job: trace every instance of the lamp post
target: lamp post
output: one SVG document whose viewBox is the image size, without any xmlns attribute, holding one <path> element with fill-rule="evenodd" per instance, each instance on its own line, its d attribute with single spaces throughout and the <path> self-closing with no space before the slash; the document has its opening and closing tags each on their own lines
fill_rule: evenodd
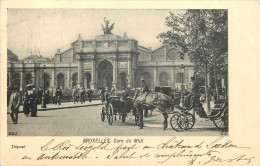
<svg viewBox="0 0 260 166">
<path fill-rule="evenodd" d="M 46 104 L 45 95 L 45 76 L 46 68 L 44 64 L 43 71 L 43 90 L 42 99 L 42 103 L 41 108 L 46 108 Z"/>
<path fill-rule="evenodd" d="M 227 72 L 225 80 L 225 100 L 228 100 L 228 54 L 225 54 L 224 56 L 224 60 L 227 70 L 226 68 Z"/>
<path fill-rule="evenodd" d="M 181 82 L 182 80 L 181 84 L 182 82 L 181 89 L 181 99 L 182 107 L 184 107 L 184 90 L 183 86 L 184 80 L 184 76 L 185 72 L 184 74 L 185 71 L 185 67 L 182 63 L 180 68 L 183 69 L 183 74 L 181 74 Z"/>
</svg>

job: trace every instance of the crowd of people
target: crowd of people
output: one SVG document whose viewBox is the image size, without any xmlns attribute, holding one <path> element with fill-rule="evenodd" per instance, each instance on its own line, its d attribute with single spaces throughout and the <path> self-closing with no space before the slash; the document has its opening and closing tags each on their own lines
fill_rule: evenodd
<svg viewBox="0 0 260 166">
<path fill-rule="evenodd" d="M 80 88 L 76 88 L 76 86 L 74 86 L 72 90 L 72 99 L 74 103 L 74 104 L 80 102 L 81 104 L 85 103 L 85 99 L 88 98 L 88 101 L 91 102 L 92 100 L 93 91 L 90 89 L 84 90 L 86 89 L 82 87 Z"/>
<path fill-rule="evenodd" d="M 42 104 L 44 104 L 41 102 L 45 102 L 45 104 L 50 104 L 52 99 L 52 104 L 54 104 L 59 106 L 63 103 L 61 101 L 63 97 L 63 93 L 64 91 L 62 87 L 53 87 L 50 93 L 49 88 L 46 88 L 44 93 L 44 88 L 41 86 L 37 88 L 32 84 L 26 86 L 24 92 L 20 92 L 18 87 L 8 87 L 7 92 L 8 112 L 9 112 L 13 122 L 13 124 L 17 124 L 18 120 L 19 106 L 23 104 L 23 111 L 26 116 L 30 116 L 29 115 L 33 117 L 37 115 L 37 105 Z M 92 101 L 93 91 L 90 89 L 85 90 L 83 87 L 79 88 L 73 87 L 71 91 L 72 95 L 72 100 L 74 104 L 79 102 L 83 104 L 87 98 L 90 103 Z"/>
</svg>

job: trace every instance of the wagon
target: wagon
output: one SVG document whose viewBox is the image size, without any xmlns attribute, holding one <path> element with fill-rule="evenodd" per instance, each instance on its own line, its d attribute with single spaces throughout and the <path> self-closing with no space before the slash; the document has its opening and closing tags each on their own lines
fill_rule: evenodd
<svg viewBox="0 0 260 166">
<path fill-rule="evenodd" d="M 190 110 L 194 109 L 195 113 L 201 118 L 208 119 L 212 121 L 217 128 L 223 131 L 228 131 L 228 119 L 229 121 L 228 115 L 229 117 L 228 110 L 228 101 L 226 100 L 222 103 L 220 103 L 216 104 L 214 108 L 211 109 L 211 114 L 207 115 L 201 103 L 197 97 L 192 98 L 194 99 L 190 107 L 186 108 L 179 106 L 175 106 L 177 109 L 181 110 L 181 114 L 180 112 L 175 112 L 170 121 L 172 128 L 176 131 L 190 130 L 194 125 L 195 123 L 195 118 L 193 114 L 189 113 Z"/>
<path fill-rule="evenodd" d="M 108 101 L 104 102 L 104 107 L 103 105 L 102 109 L 100 116 L 101 114 L 101 119 L 104 123 L 106 117 L 108 122 L 111 126 L 113 124 L 113 120 L 116 120 L 116 115 L 120 115 L 118 116 L 122 118 L 122 122 L 124 123 L 128 112 L 129 113 L 132 109 L 133 105 L 132 103 L 132 99 L 128 98 L 124 98 L 121 94 L 121 96 L 113 96 L 109 97 Z"/>
</svg>

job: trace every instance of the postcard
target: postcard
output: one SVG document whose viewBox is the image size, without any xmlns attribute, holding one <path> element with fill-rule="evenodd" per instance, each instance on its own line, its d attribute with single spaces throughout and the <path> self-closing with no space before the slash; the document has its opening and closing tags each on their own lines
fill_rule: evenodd
<svg viewBox="0 0 260 166">
<path fill-rule="evenodd" d="M 233 166 L 247 165 L 258 166 L 260 162 L 259 154 L 260 142 L 260 134 L 258 128 L 260 119 L 258 94 L 259 88 L 259 51 L 260 6 L 258 1 L 133 1 L 49 1 L 10 1 L 2 0 L 1 6 L 1 166 L 16 165 L 175 165 L 214 166 L 218 165 Z"/>
</svg>

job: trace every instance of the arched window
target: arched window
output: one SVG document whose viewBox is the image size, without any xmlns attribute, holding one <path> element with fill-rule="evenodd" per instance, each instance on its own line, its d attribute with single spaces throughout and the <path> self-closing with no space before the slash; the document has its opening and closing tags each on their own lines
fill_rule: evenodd
<svg viewBox="0 0 260 166">
<path fill-rule="evenodd" d="M 61 73 L 57 75 L 57 86 L 60 87 L 64 87 L 65 85 L 65 78 L 64 74 Z"/>
<path fill-rule="evenodd" d="M 169 78 L 167 73 L 165 72 L 163 72 L 161 73 L 159 79 L 160 77 L 159 83 L 160 81 L 160 85 L 164 86 L 168 86 L 168 84 Z"/>
<path fill-rule="evenodd" d="M 176 79 L 176 83 L 185 83 L 185 78 L 184 73 L 180 72 L 178 73 L 177 73 L 175 77 Z"/>
<path fill-rule="evenodd" d="M 77 86 L 78 78 L 78 73 L 74 73 L 72 76 L 72 87 Z"/>
</svg>

